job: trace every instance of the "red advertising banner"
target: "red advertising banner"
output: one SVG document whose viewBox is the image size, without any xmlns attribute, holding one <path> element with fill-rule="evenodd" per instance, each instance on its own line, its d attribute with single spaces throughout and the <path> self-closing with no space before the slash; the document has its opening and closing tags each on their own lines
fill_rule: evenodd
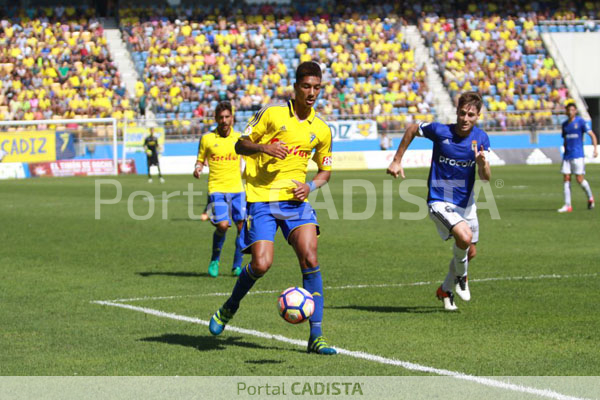
<svg viewBox="0 0 600 400">
<path fill-rule="evenodd" d="M 29 170 L 32 177 L 52 176 L 56 177 L 79 176 L 87 176 L 110 175 L 114 174 L 113 164 L 113 160 L 107 159 L 98 159 L 94 160 L 60 160 L 51 162 L 33 163 L 29 163 Z M 135 160 L 129 159 L 125 163 L 119 162 L 118 164 L 119 174 L 136 174 Z"/>
</svg>

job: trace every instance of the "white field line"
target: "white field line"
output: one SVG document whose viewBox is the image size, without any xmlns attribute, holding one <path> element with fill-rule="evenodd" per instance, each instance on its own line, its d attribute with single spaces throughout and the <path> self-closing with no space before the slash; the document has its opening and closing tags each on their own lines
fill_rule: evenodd
<svg viewBox="0 0 600 400">
<path fill-rule="evenodd" d="M 558 279 L 569 278 L 580 278 L 597 277 L 599 273 L 591 273 L 589 274 L 578 274 L 564 275 L 556 274 L 532 276 L 508 277 L 495 277 L 475 279 L 469 279 L 469 282 L 511 281 L 528 280 Z M 106 300 L 108 301 L 121 303 L 150 300 L 165 300 L 194 297 L 214 297 L 229 296 L 232 292 L 217 292 L 212 293 L 185 295 L 164 296 L 152 297 L 143 297 Z M 358 289 L 418 286 L 434 284 L 440 282 L 424 281 L 423 282 L 403 283 L 360 285 L 350 285 L 331 287 L 325 287 L 324 290 L 335 290 Z M 279 290 L 264 290 L 260 291 L 251 291 L 247 295 L 268 294 L 279 293 Z"/>
<path fill-rule="evenodd" d="M 430 367 L 414 363 L 392 359 L 366 353 L 337 348 L 338 353 L 355 358 L 390 365 L 402 367 L 408 370 L 429 373 L 443 376 L 447 376 L 495 388 L 530 394 L 552 399 L 561 400 L 587 400 L 585 399 L 566 395 L 547 389 L 541 389 L 519 385 L 483 377 L 475 376 L 449 370 Z M 166 318 L 208 326 L 209 321 L 148 308 L 136 306 L 109 301 L 93 301 L 93 303 L 103 305 L 117 307 L 152 315 L 159 317 Z M 308 342 L 289 338 L 284 336 L 271 334 L 254 330 L 246 329 L 228 325 L 227 332 L 233 332 L 281 342 L 301 347 L 306 347 Z"/>
</svg>

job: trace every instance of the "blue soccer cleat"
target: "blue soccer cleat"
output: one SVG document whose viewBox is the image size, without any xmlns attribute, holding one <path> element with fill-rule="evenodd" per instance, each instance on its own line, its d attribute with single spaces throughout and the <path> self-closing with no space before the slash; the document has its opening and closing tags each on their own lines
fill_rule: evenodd
<svg viewBox="0 0 600 400">
<path fill-rule="evenodd" d="M 327 344 L 326 339 L 322 336 L 317 336 L 319 337 L 309 339 L 307 349 L 307 353 L 314 353 L 322 355 L 334 355 L 338 352 L 332 347 Z"/>
<path fill-rule="evenodd" d="M 234 313 L 227 309 L 222 306 L 212 317 L 209 324 L 209 329 L 212 334 L 216 336 L 222 333 L 226 325 L 230 320 L 233 317 Z"/>
</svg>

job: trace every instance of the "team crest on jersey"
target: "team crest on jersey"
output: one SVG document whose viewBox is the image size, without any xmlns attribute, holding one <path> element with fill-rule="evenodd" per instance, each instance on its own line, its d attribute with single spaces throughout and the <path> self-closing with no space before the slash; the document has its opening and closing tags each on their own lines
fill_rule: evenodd
<svg viewBox="0 0 600 400">
<path fill-rule="evenodd" d="M 311 144 L 312 142 L 316 137 L 317 136 L 313 133 L 311 133 L 310 140 Z"/>
<path fill-rule="evenodd" d="M 574 129 L 578 129 L 578 125 L 576 122 L 574 125 Z"/>
<path fill-rule="evenodd" d="M 472 147 L 472 151 L 476 151 L 477 149 L 477 142 L 478 141 L 474 140 L 472 142 L 471 149 Z"/>
<path fill-rule="evenodd" d="M 251 126 L 247 126 L 244 132 L 245 137 L 246 136 L 249 136 L 252 132 L 252 128 Z"/>
</svg>

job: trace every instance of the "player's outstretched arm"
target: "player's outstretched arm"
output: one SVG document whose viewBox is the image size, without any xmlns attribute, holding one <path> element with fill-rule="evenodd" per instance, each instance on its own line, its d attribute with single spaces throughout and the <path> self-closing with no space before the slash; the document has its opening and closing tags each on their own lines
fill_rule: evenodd
<svg viewBox="0 0 600 400">
<path fill-rule="evenodd" d="M 481 180 L 488 181 L 491 179 L 491 171 L 489 163 L 486 158 L 486 157 L 483 145 L 481 145 L 480 150 L 475 148 L 475 153 L 478 172 L 479 177 Z"/>
<path fill-rule="evenodd" d="M 286 144 L 282 142 L 278 142 L 267 144 L 258 144 L 253 142 L 247 138 L 242 138 L 236 143 L 235 148 L 236 153 L 247 156 L 252 155 L 258 153 L 264 153 L 279 159 L 285 159 L 288 153 L 288 149 L 283 145 Z"/>
<path fill-rule="evenodd" d="M 311 191 L 315 190 L 324 185 L 329 181 L 331 175 L 331 171 L 319 170 L 317 174 L 314 177 L 310 184 L 308 183 L 303 183 L 296 180 L 291 180 L 296 184 L 296 188 L 293 189 L 293 193 L 295 197 L 301 201 L 303 201 L 307 198 Z"/>
<path fill-rule="evenodd" d="M 416 124 L 410 124 L 407 128 L 392 161 L 387 169 L 386 173 L 392 175 L 395 179 L 400 175 L 403 179 L 405 176 L 401 163 L 404 154 L 408 148 L 410 144 L 414 139 L 418 132 L 419 126 Z"/>
<path fill-rule="evenodd" d="M 594 150 L 593 152 L 593 156 L 594 158 L 598 157 L 598 152 L 597 148 L 598 142 L 597 138 L 594 132 L 590 130 L 588 132 L 589 136 L 590 135 L 592 142 Z"/>
</svg>

